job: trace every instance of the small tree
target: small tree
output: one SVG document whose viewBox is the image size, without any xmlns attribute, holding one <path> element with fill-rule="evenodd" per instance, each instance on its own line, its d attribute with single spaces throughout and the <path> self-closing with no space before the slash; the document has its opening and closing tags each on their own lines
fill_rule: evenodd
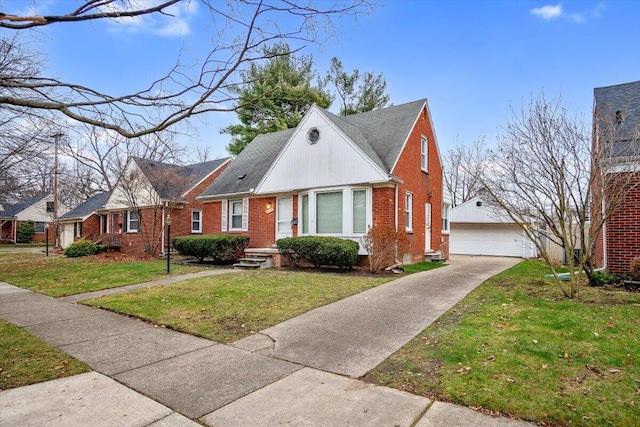
<svg viewBox="0 0 640 427">
<path fill-rule="evenodd" d="M 149 169 L 144 174 L 139 167 L 131 167 L 132 160 L 121 176 L 119 182 L 122 198 L 118 201 L 128 207 L 130 211 L 136 212 L 138 216 L 139 231 L 142 235 L 146 253 L 153 256 L 159 252 L 162 220 L 163 216 L 171 213 L 174 208 L 183 201 L 182 195 L 193 178 L 183 175 L 180 171 L 180 167 L 176 165 L 170 165 L 158 162 L 151 162 L 140 159 L 141 162 L 148 162 Z"/>
<path fill-rule="evenodd" d="M 481 192 L 482 187 L 479 178 L 486 167 L 485 156 L 485 137 L 483 136 L 475 140 L 471 146 L 466 146 L 457 142 L 455 147 L 447 152 L 443 159 L 443 176 L 446 184 L 452 195 L 452 204 L 454 207 L 475 197 Z"/>
<path fill-rule="evenodd" d="M 369 228 L 362 240 L 364 247 L 368 254 L 369 268 L 372 273 L 378 273 L 383 269 L 398 263 L 397 259 L 399 254 L 404 254 L 410 246 L 410 242 L 406 233 L 400 231 L 396 231 L 394 227 L 377 225 Z"/>
<path fill-rule="evenodd" d="M 26 222 L 21 222 L 18 228 L 18 233 L 16 239 L 17 243 L 30 243 L 35 235 L 35 226 L 34 222 L 30 221 L 24 221 Z"/>
<path fill-rule="evenodd" d="M 640 163 L 640 157 L 637 130 L 622 162 L 616 155 L 619 127 L 615 122 L 615 115 L 603 114 L 598 123 L 596 136 L 591 134 L 591 126 L 578 118 L 570 115 L 562 105 L 561 97 L 549 101 L 542 95 L 520 111 L 513 111 L 512 119 L 499 139 L 496 148 L 487 153 L 487 168 L 478 176 L 489 203 L 501 211 L 506 212 L 536 246 L 540 255 L 551 269 L 556 282 L 566 297 L 573 298 L 578 296 L 580 284 L 586 276 L 591 284 L 597 284 L 593 262 L 596 240 L 606 221 L 640 180 L 634 180 L 634 164 Z M 547 248 L 547 238 L 566 249 L 569 281 L 562 281 Z M 537 227 L 543 223 L 547 230 L 542 234 Z M 581 250 L 574 254 L 576 247 Z"/>
</svg>

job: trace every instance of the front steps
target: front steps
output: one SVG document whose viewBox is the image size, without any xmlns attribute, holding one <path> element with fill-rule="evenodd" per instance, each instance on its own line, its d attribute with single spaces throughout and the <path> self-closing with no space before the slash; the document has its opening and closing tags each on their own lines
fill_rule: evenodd
<svg viewBox="0 0 640 427">
<path fill-rule="evenodd" d="M 441 252 L 439 251 L 435 251 L 437 252 L 429 252 L 425 253 L 425 261 L 438 262 L 445 262 L 448 260 L 444 257 L 443 257 Z"/>
<path fill-rule="evenodd" d="M 263 269 L 270 268 L 274 267 L 272 255 L 268 254 L 247 254 L 247 256 L 240 259 L 238 263 L 233 264 L 234 269 L 245 270 Z"/>
</svg>

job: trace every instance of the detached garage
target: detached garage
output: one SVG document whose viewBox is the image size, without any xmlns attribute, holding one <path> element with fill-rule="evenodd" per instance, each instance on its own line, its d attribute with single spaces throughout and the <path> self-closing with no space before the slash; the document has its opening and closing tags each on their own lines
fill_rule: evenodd
<svg viewBox="0 0 640 427">
<path fill-rule="evenodd" d="M 506 215 L 487 207 L 481 198 L 477 197 L 451 209 L 450 216 L 451 227 L 450 236 L 450 254 L 505 256 L 529 258 L 537 256 L 535 246 L 525 235 L 522 229 Z"/>
</svg>

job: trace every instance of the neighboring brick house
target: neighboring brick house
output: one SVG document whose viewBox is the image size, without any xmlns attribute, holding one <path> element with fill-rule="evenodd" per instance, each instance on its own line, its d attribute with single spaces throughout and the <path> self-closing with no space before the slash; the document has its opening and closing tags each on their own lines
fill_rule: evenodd
<svg viewBox="0 0 640 427">
<path fill-rule="evenodd" d="M 443 177 L 437 142 L 426 99 L 341 118 L 313 105 L 296 128 L 257 136 L 199 198 L 205 203 L 204 233 L 236 233 L 250 236 L 249 247 L 273 252 L 276 239 L 292 236 L 313 235 L 335 236 L 360 242 L 370 226 L 387 225 L 406 232 L 412 241 L 410 251 L 402 257 L 405 262 L 425 260 L 425 254 L 446 258 L 448 245 L 448 220 L 443 221 Z M 360 255 L 367 255 L 361 245 Z"/>
<path fill-rule="evenodd" d="M 166 246 L 165 234 L 166 230 L 165 222 L 168 215 L 172 217 L 171 236 L 175 237 L 183 235 L 201 234 L 206 217 L 202 202 L 196 199 L 227 167 L 232 158 L 224 158 L 206 162 L 184 166 L 179 166 L 132 157 L 131 156 L 102 210 L 98 211 L 101 217 L 99 242 L 112 246 L 117 246 L 125 253 L 145 254 L 150 247 L 155 252 L 149 255 L 164 254 Z"/>
<path fill-rule="evenodd" d="M 55 231 L 53 214 L 54 210 L 54 198 L 52 193 L 47 194 L 41 194 L 21 200 L 15 203 L 0 203 L 0 240 L 15 243 L 18 235 L 18 229 L 21 222 L 26 222 L 30 221 L 34 223 L 36 232 L 34 236 L 33 240 L 37 242 L 45 242 L 47 230 L 49 234 L 49 241 L 53 244 L 55 237 Z M 59 202 L 58 205 L 58 215 L 61 215 L 68 211 L 67 206 Z"/>
<path fill-rule="evenodd" d="M 60 217 L 61 234 L 60 235 L 60 245 L 63 249 L 67 247 L 76 240 L 84 239 L 95 240 L 101 234 L 107 230 L 102 228 L 106 223 L 103 216 L 98 212 L 103 209 L 105 204 L 110 196 L 110 192 L 104 192 L 95 195 Z"/>
<path fill-rule="evenodd" d="M 606 221 L 596 240 L 595 259 L 597 267 L 605 267 L 610 273 L 622 275 L 629 273 L 631 261 L 640 255 L 640 162 L 638 162 L 640 150 L 640 81 L 594 89 L 594 134 L 596 138 L 594 143 L 598 146 L 603 143 L 600 139 L 605 138 L 601 129 L 607 122 L 612 122 L 616 130 L 611 149 L 611 156 L 615 163 L 606 171 L 601 169 L 601 173 L 623 173 L 628 178 L 623 178 L 627 187 L 625 196 L 614 212 Z M 605 190 L 602 210 L 606 208 L 607 204 L 613 196 Z M 597 215 L 599 207 L 594 207 L 594 214 Z"/>
</svg>

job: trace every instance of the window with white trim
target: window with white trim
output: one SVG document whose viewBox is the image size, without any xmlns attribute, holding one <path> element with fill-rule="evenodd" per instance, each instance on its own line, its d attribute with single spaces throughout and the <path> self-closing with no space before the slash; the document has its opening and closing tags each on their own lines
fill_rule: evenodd
<svg viewBox="0 0 640 427">
<path fill-rule="evenodd" d="M 229 201 L 229 230 L 239 231 L 242 230 L 243 205 L 242 200 Z"/>
<path fill-rule="evenodd" d="M 202 233 L 202 210 L 192 210 L 191 215 L 191 232 L 194 233 Z"/>
<path fill-rule="evenodd" d="M 132 233 L 140 231 L 139 230 L 139 216 L 137 212 L 133 211 L 127 211 L 126 214 L 126 232 Z"/>
<path fill-rule="evenodd" d="M 301 222 L 301 234 L 309 234 L 309 194 L 301 194 L 301 206 L 300 210 Z"/>
<path fill-rule="evenodd" d="M 406 231 L 413 231 L 413 210 L 412 205 L 413 195 L 409 192 L 405 192 L 405 223 Z"/>
<path fill-rule="evenodd" d="M 362 187 L 342 187 L 329 189 L 313 190 L 298 195 L 299 235 L 327 235 L 351 237 L 363 236 L 372 222 L 372 196 L 370 188 Z"/>
<path fill-rule="evenodd" d="M 316 234 L 342 234 L 343 230 L 343 191 L 333 191 L 335 192 L 316 193 Z"/>
<path fill-rule="evenodd" d="M 442 231 L 445 232 L 450 232 L 450 224 L 449 220 L 450 206 L 449 204 L 443 204 L 442 209 Z"/>
<path fill-rule="evenodd" d="M 75 222 L 74 225 L 74 237 L 78 238 L 82 237 L 82 231 L 83 223 L 81 222 Z"/>
<path fill-rule="evenodd" d="M 421 169 L 425 171 L 429 170 L 428 169 L 428 139 L 426 136 L 422 136 L 421 141 Z"/>
<path fill-rule="evenodd" d="M 366 201 L 366 190 L 362 189 L 352 191 L 352 230 L 354 234 L 365 234 L 367 230 Z"/>
<path fill-rule="evenodd" d="M 46 233 L 45 232 L 45 223 L 43 222 L 35 222 L 34 226 L 35 228 L 35 233 L 40 234 Z"/>
</svg>

